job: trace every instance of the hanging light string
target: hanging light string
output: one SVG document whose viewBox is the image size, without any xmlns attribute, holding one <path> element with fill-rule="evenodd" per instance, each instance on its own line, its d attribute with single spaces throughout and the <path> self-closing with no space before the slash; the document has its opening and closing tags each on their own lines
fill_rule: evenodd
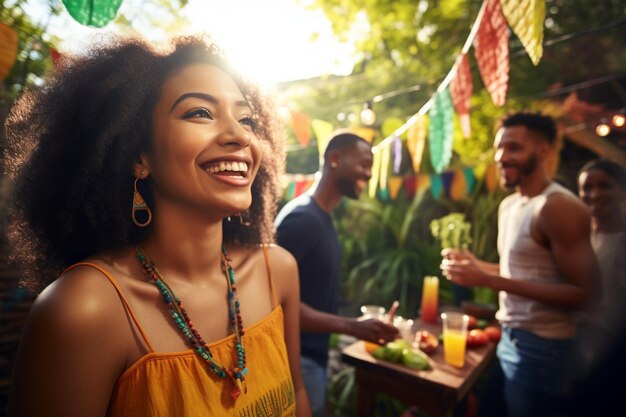
<svg viewBox="0 0 626 417">
<path fill-rule="evenodd" d="M 562 93 L 574 91 L 593 86 L 615 79 L 625 76 L 626 72 L 607 75 L 547 92 L 538 93 L 521 96 L 517 96 L 512 98 L 526 98 L 558 95 Z M 626 25 L 626 19 L 622 19 L 608 24 L 565 34 L 543 42 L 544 47 L 549 47 L 584 36 Z M 430 98 L 404 125 L 373 147 L 373 151 L 376 152 L 384 145 L 388 144 L 397 135 L 403 134 L 415 121 L 419 117 L 427 113 L 433 105 L 433 97 Z M 376 95 L 371 101 L 377 103 L 392 97 L 421 90 L 422 85 L 413 85 L 408 87 Z M 484 3 L 483 3 L 461 53 L 467 53 L 472 43 L 484 11 Z M 457 64 L 456 62 L 442 82 L 443 87 L 439 86 L 437 92 L 441 91 L 448 85 L 456 71 Z M 316 143 L 310 143 L 306 148 L 299 145 L 288 146 L 287 152 L 294 151 L 298 151 L 310 147 L 316 147 Z M 509 59 L 525 55 L 525 50 L 522 46 L 521 48 L 509 54 Z M 363 99 L 342 104 L 341 107 L 363 103 Z M 476 65 L 472 64 L 472 68 Z"/>
</svg>

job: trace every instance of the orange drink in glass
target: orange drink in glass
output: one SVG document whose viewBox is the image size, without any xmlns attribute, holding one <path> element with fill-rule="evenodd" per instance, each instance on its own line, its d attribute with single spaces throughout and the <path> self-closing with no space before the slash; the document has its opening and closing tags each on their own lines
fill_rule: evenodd
<svg viewBox="0 0 626 417">
<path fill-rule="evenodd" d="M 465 351 L 467 336 L 467 325 L 469 320 L 468 316 L 462 313 L 452 312 L 445 312 L 441 314 L 443 326 L 444 359 L 449 365 L 460 368 L 464 366 Z"/>
<path fill-rule="evenodd" d="M 429 323 L 436 323 L 438 315 L 438 299 L 439 279 L 435 276 L 424 276 L 422 291 L 421 316 L 422 321 Z"/>
</svg>

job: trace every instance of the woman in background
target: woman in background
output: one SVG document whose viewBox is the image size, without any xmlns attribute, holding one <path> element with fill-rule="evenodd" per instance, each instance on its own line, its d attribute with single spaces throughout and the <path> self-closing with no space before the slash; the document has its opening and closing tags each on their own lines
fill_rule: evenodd
<svg viewBox="0 0 626 417">
<path fill-rule="evenodd" d="M 296 263 L 289 253 L 273 245 L 273 219 L 279 191 L 278 180 L 284 161 L 282 137 L 277 133 L 269 107 L 256 90 L 227 66 L 217 48 L 202 37 L 177 38 L 168 50 L 160 50 L 141 40 L 129 38 L 94 47 L 81 56 L 67 59 L 41 89 L 24 95 L 14 107 L 7 123 L 9 146 L 4 160 L 14 181 L 12 236 L 16 256 L 27 269 L 28 283 L 47 285 L 32 307 L 20 346 L 9 406 L 9 416 L 185 416 L 310 415 L 299 364 L 299 292 Z"/>
<path fill-rule="evenodd" d="M 592 229 L 591 240 L 601 270 L 602 296 L 602 305 L 607 317 L 617 318 L 616 316 L 626 302 L 626 222 L 624 208 L 626 201 L 626 174 L 623 168 L 614 162 L 604 159 L 596 159 L 583 166 L 578 175 L 579 196 L 588 207 L 590 212 Z"/>
</svg>

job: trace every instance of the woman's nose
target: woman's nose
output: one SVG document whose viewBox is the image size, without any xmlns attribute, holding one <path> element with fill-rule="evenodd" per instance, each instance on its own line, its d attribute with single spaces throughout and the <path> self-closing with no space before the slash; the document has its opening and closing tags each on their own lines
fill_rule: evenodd
<svg viewBox="0 0 626 417">
<path fill-rule="evenodd" d="M 254 134 L 251 130 L 246 129 L 238 120 L 230 120 L 224 122 L 224 129 L 220 136 L 219 143 L 222 145 L 235 145 L 244 148 L 250 146 L 251 141 Z"/>
</svg>

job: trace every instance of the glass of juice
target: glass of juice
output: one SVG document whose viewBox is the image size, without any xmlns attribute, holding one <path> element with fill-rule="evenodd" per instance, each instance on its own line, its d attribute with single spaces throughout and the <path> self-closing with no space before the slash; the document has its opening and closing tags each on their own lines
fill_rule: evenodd
<svg viewBox="0 0 626 417">
<path fill-rule="evenodd" d="M 384 307 L 376 305 L 364 305 L 360 307 L 361 315 L 357 320 L 362 321 L 362 320 L 373 319 L 384 321 L 386 320 L 386 315 L 385 317 L 386 310 Z M 372 342 L 364 341 L 365 350 L 370 353 L 371 353 L 380 347 L 380 345 Z"/>
<path fill-rule="evenodd" d="M 439 278 L 435 276 L 425 276 L 423 280 L 422 294 L 421 311 L 420 316 L 422 321 L 428 323 L 436 323 L 437 321 L 439 305 L 438 300 Z"/>
<path fill-rule="evenodd" d="M 465 351 L 467 335 L 467 328 L 469 316 L 465 314 L 457 312 L 445 312 L 441 314 L 443 329 L 444 356 L 445 360 L 449 365 L 460 368 L 464 366 Z"/>
</svg>

